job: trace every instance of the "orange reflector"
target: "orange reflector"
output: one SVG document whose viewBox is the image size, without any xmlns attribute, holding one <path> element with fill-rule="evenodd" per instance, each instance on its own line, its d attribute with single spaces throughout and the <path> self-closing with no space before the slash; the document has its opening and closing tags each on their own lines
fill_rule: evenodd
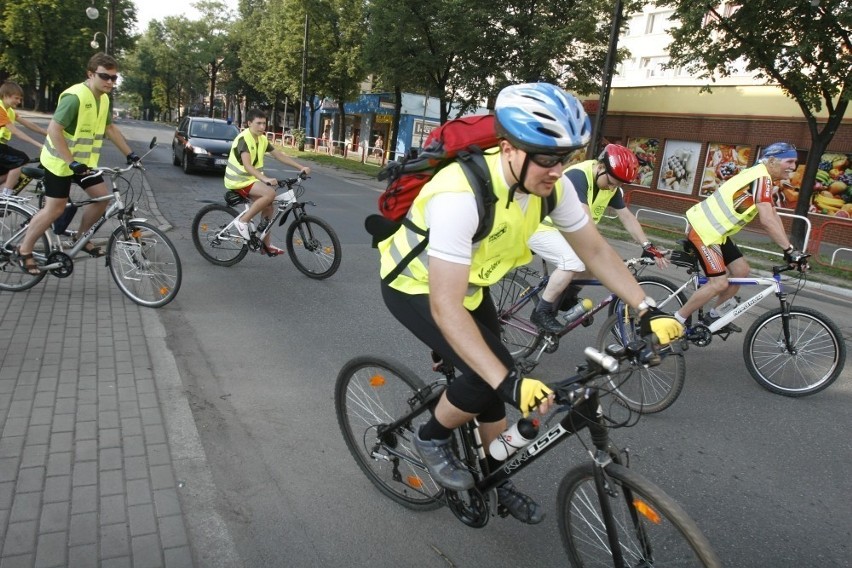
<svg viewBox="0 0 852 568">
<path fill-rule="evenodd" d="M 634 499 L 633 504 L 637 511 L 641 515 L 651 522 L 658 525 L 661 523 L 661 516 L 646 502 L 639 499 Z"/>
<path fill-rule="evenodd" d="M 161 296 L 163 296 L 164 297 L 168 295 L 169 291 L 169 289 L 165 287 L 161 287 L 160 292 Z"/>
<path fill-rule="evenodd" d="M 295 244 L 301 246 L 303 243 L 303 241 L 299 239 L 296 239 Z"/>
<path fill-rule="evenodd" d="M 379 387 L 384 386 L 386 382 L 383 376 L 377 374 L 371 377 L 369 383 L 371 387 Z"/>
<path fill-rule="evenodd" d="M 206 232 L 208 231 L 208 227 L 206 223 L 202 223 L 200 227 L 200 228 L 202 232 Z"/>
<path fill-rule="evenodd" d="M 330 247 L 326 247 L 325 246 L 324 251 L 327 254 L 331 254 L 333 251 L 334 250 Z"/>
<path fill-rule="evenodd" d="M 142 233 L 140 229 L 134 229 L 131 234 L 134 239 L 136 239 L 140 238 Z"/>
<path fill-rule="evenodd" d="M 423 483 L 422 479 L 415 475 L 411 475 L 407 477 L 407 482 L 410 487 L 417 489 L 423 489 Z"/>
</svg>

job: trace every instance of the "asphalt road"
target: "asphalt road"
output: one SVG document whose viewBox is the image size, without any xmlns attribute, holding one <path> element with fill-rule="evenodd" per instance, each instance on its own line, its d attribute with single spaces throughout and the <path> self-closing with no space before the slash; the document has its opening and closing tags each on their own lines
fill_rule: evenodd
<svg viewBox="0 0 852 568">
<path fill-rule="evenodd" d="M 364 353 L 396 357 L 429 378 L 428 352 L 384 309 L 377 287 L 378 258 L 361 226 L 364 216 L 375 210 L 376 188 L 356 174 L 317 167 L 305 198 L 316 202 L 315 214 L 330 222 L 341 238 L 344 260 L 337 275 L 316 283 L 300 274 L 286 257 L 268 258 L 253 254 L 231 269 L 210 265 L 193 249 L 190 222 L 204 199 L 220 199 L 224 187 L 216 175 L 187 176 L 171 164 L 171 131 L 162 127 L 121 122 L 134 147 L 141 148 L 155 132 L 164 143 L 146 160 L 147 176 L 183 261 L 184 282 L 177 300 L 157 312 L 166 329 L 218 489 L 218 505 L 246 566 L 449 566 L 482 567 L 527 565 L 566 565 L 554 514 L 535 528 L 499 517 L 478 531 L 460 524 L 447 509 L 415 514 L 384 498 L 358 470 L 337 429 L 332 392 L 337 372 L 348 359 Z M 687 352 L 687 384 L 677 403 L 663 413 L 642 418 L 635 427 L 613 432 L 615 442 L 632 450 L 632 466 L 672 495 L 697 521 L 727 566 L 850 566 L 852 534 L 852 445 L 850 441 L 852 378 L 850 369 L 826 392 L 800 400 L 767 393 L 749 377 L 742 359 L 741 335 Z M 586 458 L 581 445 L 573 440 L 523 472 L 516 482 L 553 512 L 557 486 L 565 471 Z M 534 372 L 545 381 L 561 378 L 579 361 L 582 348 L 593 343 L 599 326 L 574 331 Z M 831 315 L 850 338 L 850 302 L 804 293 L 797 301 Z M 768 300 L 738 323 L 745 328 L 772 303 Z"/>
</svg>

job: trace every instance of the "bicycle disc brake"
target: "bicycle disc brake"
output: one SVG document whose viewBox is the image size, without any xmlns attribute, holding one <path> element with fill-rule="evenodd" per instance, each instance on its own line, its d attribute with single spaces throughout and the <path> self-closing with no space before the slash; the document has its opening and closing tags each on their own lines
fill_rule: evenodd
<svg viewBox="0 0 852 568">
<path fill-rule="evenodd" d="M 73 260 L 66 253 L 59 251 L 55 251 L 48 255 L 46 262 L 47 265 L 59 263 L 59 267 L 50 270 L 50 273 L 59 278 L 65 278 L 71 275 L 73 271 Z"/>
<path fill-rule="evenodd" d="M 485 526 L 489 519 L 489 512 L 487 503 L 483 495 L 478 489 L 474 487 L 468 491 L 460 492 L 445 490 L 447 506 L 460 521 L 469 526 L 475 528 L 481 528 Z"/>
<path fill-rule="evenodd" d="M 710 344 L 712 340 L 712 333 L 706 325 L 702 324 L 697 324 L 687 332 L 687 339 L 699 347 L 704 347 Z"/>
</svg>

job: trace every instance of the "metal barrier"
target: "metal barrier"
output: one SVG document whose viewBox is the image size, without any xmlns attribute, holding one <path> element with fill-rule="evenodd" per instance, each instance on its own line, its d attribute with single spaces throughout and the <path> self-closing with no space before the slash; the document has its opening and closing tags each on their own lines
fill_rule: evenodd
<svg viewBox="0 0 852 568">
<path fill-rule="evenodd" d="M 684 226 L 682 233 L 686 233 L 689 223 L 685 216 L 675 214 L 651 209 L 644 208 L 640 208 L 636 210 L 635 215 L 638 221 L 643 213 L 656 215 L 658 216 L 676 219 L 678 223 L 682 222 Z"/>
<path fill-rule="evenodd" d="M 811 221 L 807 217 L 785 212 L 777 211 L 779 216 L 803 220 L 807 224 L 807 229 L 804 241 L 802 247 L 802 251 L 807 251 L 811 233 L 812 227 Z M 767 254 L 779 256 L 783 257 L 783 253 L 773 250 L 764 249 L 743 244 L 738 241 L 737 246 L 742 249 L 747 249 Z"/>
<path fill-rule="evenodd" d="M 815 250 L 818 251 L 823 247 L 822 241 L 827 228 L 834 226 L 840 227 L 843 230 L 848 231 L 852 230 L 852 222 L 848 221 L 842 221 L 828 220 L 821 225 L 814 233 Z M 831 266 L 837 269 L 847 271 L 852 271 L 852 268 L 844 266 L 834 266 L 837 259 L 837 254 L 842 251 L 852 251 L 850 248 L 837 246 L 830 256 L 831 260 L 828 264 L 822 261 L 820 255 L 813 256 L 814 262 L 826 266 Z"/>
<path fill-rule="evenodd" d="M 839 246 L 832 254 L 831 259 L 830 266 L 834 266 L 834 265 L 836 258 L 837 253 L 843 251 L 847 251 L 852 252 L 852 248 L 840 247 Z M 840 266 L 841 269 L 848 270 L 848 269 L 841 267 Z"/>
</svg>

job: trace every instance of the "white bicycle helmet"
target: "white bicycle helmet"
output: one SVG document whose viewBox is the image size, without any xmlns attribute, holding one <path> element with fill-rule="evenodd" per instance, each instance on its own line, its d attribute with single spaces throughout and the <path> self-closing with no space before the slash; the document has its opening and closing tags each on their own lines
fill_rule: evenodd
<svg viewBox="0 0 852 568">
<path fill-rule="evenodd" d="M 556 86 L 548 83 L 529 83 L 505 87 L 498 95 L 495 106 L 496 128 L 498 136 L 504 138 L 517 148 L 529 153 L 566 153 L 587 145 L 591 138 L 591 126 L 590 121 L 582 105 L 575 97 Z"/>
</svg>

